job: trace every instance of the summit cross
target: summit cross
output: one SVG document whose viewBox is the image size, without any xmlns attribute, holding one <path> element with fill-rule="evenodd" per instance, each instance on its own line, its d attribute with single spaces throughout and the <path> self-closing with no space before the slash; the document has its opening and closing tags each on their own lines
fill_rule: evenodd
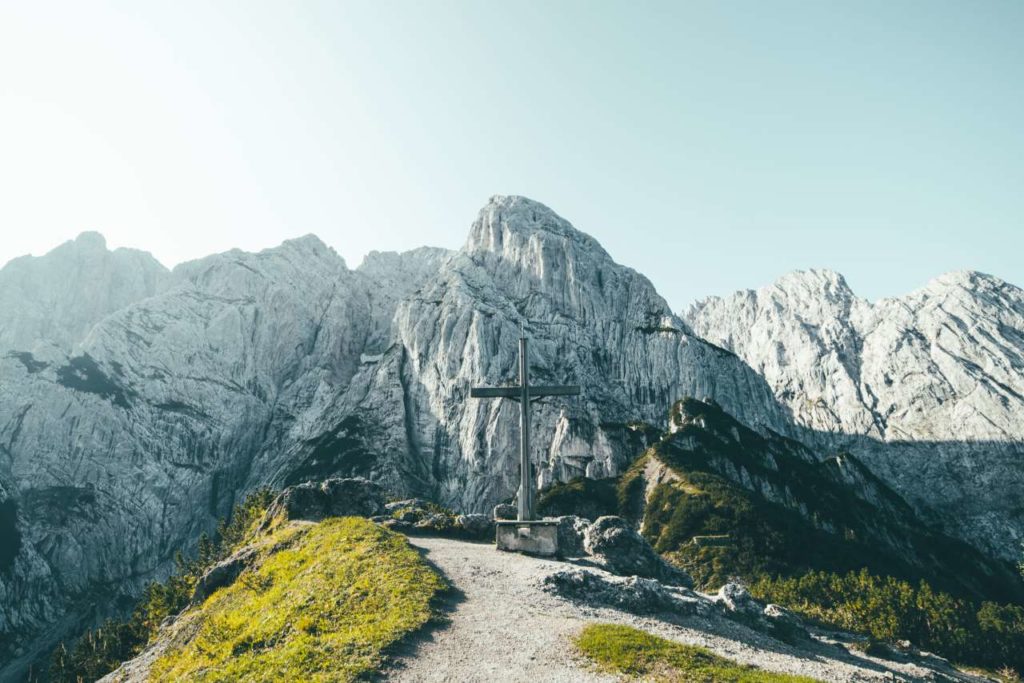
<svg viewBox="0 0 1024 683">
<path fill-rule="evenodd" d="M 574 396 L 580 394 L 580 387 L 576 385 L 530 385 L 528 376 L 527 341 L 524 333 L 519 340 L 519 386 L 507 387 L 474 387 L 470 389 L 470 398 L 508 398 L 520 402 L 520 425 L 521 429 L 520 452 L 520 468 L 521 480 L 518 501 L 518 521 L 531 521 L 535 519 L 534 482 L 531 476 L 530 449 L 530 403 L 534 400 L 550 396 Z"/>
</svg>

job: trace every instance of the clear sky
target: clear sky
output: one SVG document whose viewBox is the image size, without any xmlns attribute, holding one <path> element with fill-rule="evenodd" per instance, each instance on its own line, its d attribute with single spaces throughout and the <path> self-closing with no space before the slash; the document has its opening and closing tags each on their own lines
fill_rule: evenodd
<svg viewBox="0 0 1024 683">
<path fill-rule="evenodd" d="M 366 1 L 68 2 L 0 0 L 0 263 L 23 253 L 39 254 L 86 229 L 100 230 L 112 245 L 145 248 L 167 265 L 234 247 L 255 250 L 313 231 L 355 266 L 369 250 L 461 245 L 477 211 L 491 194 L 523 194 L 543 202 L 601 241 L 614 258 L 647 274 L 676 310 L 698 297 L 766 284 L 790 269 L 825 266 L 842 272 L 858 293 L 871 299 L 910 291 L 945 270 L 976 268 L 1024 285 L 1024 1 L 852 0 L 657 2 Z"/>
</svg>

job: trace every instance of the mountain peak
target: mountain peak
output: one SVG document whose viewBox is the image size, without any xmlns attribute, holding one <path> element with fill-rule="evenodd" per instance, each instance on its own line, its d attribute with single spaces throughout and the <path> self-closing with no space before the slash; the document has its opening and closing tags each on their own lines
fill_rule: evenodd
<svg viewBox="0 0 1024 683">
<path fill-rule="evenodd" d="M 975 291 L 981 288 L 999 288 L 1009 285 L 1005 281 L 995 276 L 978 271 L 964 269 L 946 272 L 930 280 L 924 288 L 930 290 L 944 290 L 959 288 Z"/>
<path fill-rule="evenodd" d="M 84 248 L 96 250 L 106 250 L 107 244 L 103 235 L 97 231 L 82 231 L 74 240 L 74 244 Z"/>
<path fill-rule="evenodd" d="M 853 294 L 843 275 L 833 270 L 821 268 L 812 268 L 805 270 L 796 270 L 784 275 L 773 283 L 773 287 L 790 290 L 794 288 L 820 290 Z"/>
<path fill-rule="evenodd" d="M 570 223 L 548 207 L 540 202 L 519 195 L 494 195 L 480 211 L 471 229 L 465 251 L 474 252 L 482 251 L 499 252 L 508 249 L 506 242 L 524 239 L 528 240 L 536 235 L 567 239 L 575 243 L 586 245 L 604 252 L 596 240 L 573 227 Z"/>
</svg>

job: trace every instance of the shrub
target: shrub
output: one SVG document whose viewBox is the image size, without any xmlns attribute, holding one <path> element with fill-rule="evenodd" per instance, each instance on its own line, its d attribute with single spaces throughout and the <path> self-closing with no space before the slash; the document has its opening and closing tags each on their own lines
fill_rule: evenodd
<svg viewBox="0 0 1024 683">
<path fill-rule="evenodd" d="M 908 640 L 920 647 L 961 663 L 994 668 L 1008 666 L 1024 671 L 1024 607 L 984 602 L 979 605 L 934 589 L 924 580 L 914 584 L 888 576 L 875 576 L 864 570 L 844 574 L 816 571 L 792 578 L 762 577 L 751 584 L 751 592 L 757 597 L 779 603 L 809 618 L 828 625 L 865 634 L 878 641 Z"/>
</svg>

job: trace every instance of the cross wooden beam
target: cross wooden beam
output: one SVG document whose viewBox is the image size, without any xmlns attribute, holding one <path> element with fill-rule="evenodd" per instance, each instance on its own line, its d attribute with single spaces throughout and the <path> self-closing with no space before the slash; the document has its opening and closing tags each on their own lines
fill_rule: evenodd
<svg viewBox="0 0 1024 683">
<path fill-rule="evenodd" d="M 535 483 L 531 477 L 530 448 L 530 425 L 529 408 L 532 401 L 549 396 L 572 396 L 580 394 L 580 387 L 576 385 L 530 385 L 528 375 L 527 340 L 524 334 L 519 341 L 519 377 L 520 385 L 515 387 L 474 387 L 470 389 L 470 398 L 508 398 L 519 402 L 521 430 L 520 455 L 521 482 L 518 500 L 518 521 L 528 521 L 535 519 Z"/>
</svg>

